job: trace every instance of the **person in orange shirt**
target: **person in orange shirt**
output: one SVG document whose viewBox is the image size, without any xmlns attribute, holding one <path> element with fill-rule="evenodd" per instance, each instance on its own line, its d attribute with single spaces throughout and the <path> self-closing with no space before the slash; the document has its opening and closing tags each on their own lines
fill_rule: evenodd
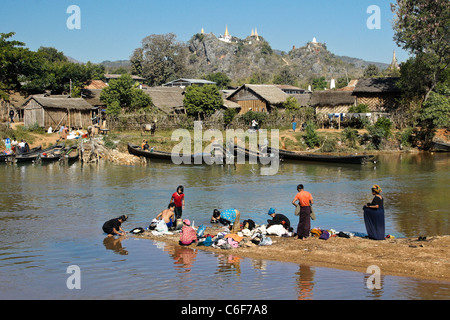
<svg viewBox="0 0 450 320">
<path fill-rule="evenodd" d="M 304 186 L 300 183 L 297 187 L 297 194 L 292 202 L 294 206 L 300 205 L 300 210 L 299 221 L 297 229 L 297 235 L 298 239 L 306 240 L 309 237 L 311 225 L 310 219 L 311 211 L 311 205 L 314 203 L 312 195 L 308 192 L 304 190 Z"/>
</svg>

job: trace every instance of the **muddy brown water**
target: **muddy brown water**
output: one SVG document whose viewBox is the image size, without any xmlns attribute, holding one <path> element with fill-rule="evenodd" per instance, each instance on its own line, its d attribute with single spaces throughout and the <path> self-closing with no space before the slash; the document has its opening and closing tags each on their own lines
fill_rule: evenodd
<svg viewBox="0 0 450 320">
<path fill-rule="evenodd" d="M 0 280 L 2 284 L 0 299 L 212 299 L 279 300 L 314 299 L 446 299 L 450 297 L 450 283 L 381 275 L 381 288 L 370 289 L 367 285 L 368 274 L 294 264 L 234 257 L 225 250 L 214 253 L 179 247 L 161 242 L 132 238 L 122 240 L 106 237 L 101 230 L 102 222 L 126 213 L 130 219 L 123 225 L 127 231 L 135 227 L 147 227 L 151 220 L 169 203 L 170 197 L 178 185 L 185 186 L 186 208 L 182 216 L 195 221 L 195 225 L 208 224 L 213 208 L 240 208 L 242 219 L 251 218 L 260 225 L 268 219 L 267 211 L 272 207 L 291 218 L 294 228 L 297 223 L 291 204 L 297 184 L 302 183 L 315 197 L 317 218 L 312 227 L 365 233 L 361 207 L 372 198 L 370 187 L 377 182 L 384 190 L 386 212 L 386 232 L 398 237 L 449 235 L 449 207 L 450 157 L 446 154 L 389 154 L 378 156 L 376 164 L 362 166 L 312 163 L 283 163 L 275 176 L 261 176 L 259 165 L 215 166 L 175 166 L 168 163 L 151 163 L 146 166 L 126 167 L 106 164 L 96 165 L 25 164 L 25 165 L 0 165 Z M 79 267 L 81 289 L 68 289 L 71 266 Z"/>
</svg>

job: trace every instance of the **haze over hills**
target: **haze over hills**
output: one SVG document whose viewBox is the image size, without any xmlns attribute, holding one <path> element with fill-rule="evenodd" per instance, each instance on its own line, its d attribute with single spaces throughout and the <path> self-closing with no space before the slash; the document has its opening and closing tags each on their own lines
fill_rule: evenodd
<svg viewBox="0 0 450 320">
<path fill-rule="evenodd" d="M 385 63 L 367 61 L 358 58 L 336 55 L 329 51 L 325 43 L 318 42 L 314 39 L 303 46 L 298 48 L 294 47 L 288 52 L 272 49 L 269 43 L 262 37 L 254 34 L 244 39 L 229 36 L 225 39 L 224 36 L 217 37 L 212 33 L 207 34 L 198 33 L 185 43 L 186 49 L 185 73 L 179 77 L 192 78 L 201 78 L 210 73 L 223 72 L 236 84 L 252 81 L 263 83 L 271 83 L 275 76 L 288 74 L 294 77 L 299 85 L 307 83 L 313 78 L 324 77 L 328 80 L 342 78 L 357 78 L 362 76 L 365 69 L 369 64 L 374 64 L 381 70 L 386 69 L 389 65 Z M 100 64 L 105 66 L 106 71 L 110 72 L 119 69 L 131 71 L 133 66 L 130 60 L 119 60 L 115 61 L 104 61 Z M 135 49 L 131 47 L 130 52 Z"/>
</svg>

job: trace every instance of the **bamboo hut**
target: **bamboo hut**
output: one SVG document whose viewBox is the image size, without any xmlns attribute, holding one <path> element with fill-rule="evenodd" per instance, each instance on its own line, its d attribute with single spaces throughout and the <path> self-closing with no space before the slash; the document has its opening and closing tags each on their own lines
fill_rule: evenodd
<svg viewBox="0 0 450 320">
<path fill-rule="evenodd" d="M 51 127 L 56 130 L 63 125 L 68 127 L 77 129 L 86 128 L 92 124 L 92 105 L 81 98 L 72 98 L 69 96 L 32 95 L 23 105 L 24 111 L 24 126 L 32 126 L 36 124 L 40 127 L 47 129 Z"/>
<path fill-rule="evenodd" d="M 326 91 L 317 91 L 312 93 L 310 102 L 311 106 L 315 108 L 316 114 L 347 113 L 350 107 L 354 106 L 356 100 L 351 91 L 342 91 L 328 90 Z"/>
<path fill-rule="evenodd" d="M 396 101 L 400 96 L 401 92 L 395 83 L 400 79 L 395 77 L 385 77 L 381 78 L 367 78 L 358 80 L 353 93 L 356 98 L 356 104 L 366 104 L 371 111 L 388 112 L 396 105 Z"/>
<path fill-rule="evenodd" d="M 227 99 L 236 103 L 241 106 L 240 114 L 243 114 L 251 110 L 255 112 L 269 112 L 273 108 L 282 107 L 288 97 L 288 95 L 275 85 L 261 85 L 245 84 L 239 88 L 227 98 Z"/>
</svg>

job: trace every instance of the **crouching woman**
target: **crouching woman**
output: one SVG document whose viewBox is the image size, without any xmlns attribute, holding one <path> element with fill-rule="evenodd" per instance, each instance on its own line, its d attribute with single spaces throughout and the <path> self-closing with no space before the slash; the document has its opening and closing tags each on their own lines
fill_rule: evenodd
<svg viewBox="0 0 450 320">
<path fill-rule="evenodd" d="M 186 220 L 183 220 L 183 225 L 181 233 L 180 238 L 179 244 L 182 245 L 186 245 L 186 246 L 196 242 L 197 240 L 197 234 L 193 227 L 192 228 L 190 222 L 188 219 L 184 219 Z"/>
</svg>

